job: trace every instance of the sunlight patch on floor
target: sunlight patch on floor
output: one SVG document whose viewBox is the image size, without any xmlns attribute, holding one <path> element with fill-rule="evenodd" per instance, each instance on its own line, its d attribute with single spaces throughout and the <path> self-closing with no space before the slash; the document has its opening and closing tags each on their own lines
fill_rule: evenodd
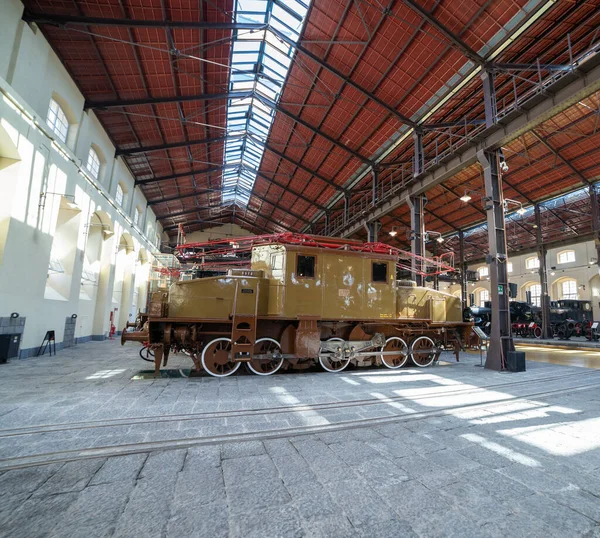
<svg viewBox="0 0 600 538">
<path fill-rule="evenodd" d="M 477 444 L 513 462 L 530 467 L 540 467 L 540 463 L 534 459 L 509 448 L 488 440 L 481 436 L 476 434 L 464 434 L 460 437 Z"/>
</svg>

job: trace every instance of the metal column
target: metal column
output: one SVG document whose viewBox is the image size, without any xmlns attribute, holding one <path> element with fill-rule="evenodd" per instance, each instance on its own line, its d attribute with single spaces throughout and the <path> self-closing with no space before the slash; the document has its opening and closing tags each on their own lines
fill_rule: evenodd
<svg viewBox="0 0 600 538">
<path fill-rule="evenodd" d="M 330 212 L 328 211 L 326 211 L 325 216 L 325 227 L 324 234 L 326 237 L 329 233 L 330 227 Z"/>
<path fill-rule="evenodd" d="M 468 295 L 466 270 L 465 256 L 464 233 L 461 229 L 459 232 L 459 256 L 461 295 L 462 310 L 464 311 L 468 306 Z"/>
<path fill-rule="evenodd" d="M 409 205 L 411 209 L 411 250 L 413 255 L 412 262 L 412 274 L 418 286 L 424 285 L 424 279 L 423 274 L 425 271 L 423 260 L 425 253 L 425 235 L 424 212 L 424 207 L 427 200 L 423 194 L 418 196 L 409 198 Z"/>
<path fill-rule="evenodd" d="M 542 333 L 542 338 L 547 339 L 551 338 L 550 323 L 550 297 L 548 288 L 547 269 L 547 249 L 543 242 L 541 219 L 541 211 L 539 205 L 535 205 L 536 236 L 539 264 L 539 273 L 541 289 L 541 305 Z"/>
<path fill-rule="evenodd" d="M 381 228 L 381 221 L 373 221 L 365 224 L 365 228 L 368 236 L 367 241 L 372 243 L 377 242 L 378 238 L 378 233 Z"/>
<path fill-rule="evenodd" d="M 486 197 L 484 198 L 487 217 L 489 248 L 488 258 L 491 287 L 491 300 L 492 306 L 490 343 L 485 365 L 486 369 L 501 370 L 506 368 L 506 361 L 509 352 L 514 351 L 514 343 L 512 338 L 509 305 L 507 259 L 507 253 L 504 210 L 504 203 L 501 178 L 499 172 L 499 150 L 491 151 L 479 150 L 477 156 L 483 168 Z"/>
<path fill-rule="evenodd" d="M 590 200 L 592 212 L 592 230 L 594 234 L 594 239 L 596 251 L 596 258 L 599 272 L 600 274 L 600 209 L 599 205 L 598 194 L 594 185 L 590 185 L 589 190 Z"/>
<path fill-rule="evenodd" d="M 483 83 L 484 101 L 485 112 L 486 128 L 492 127 L 496 122 L 497 111 L 496 96 L 494 84 L 494 76 L 492 72 L 482 70 L 481 77 Z"/>
<path fill-rule="evenodd" d="M 439 290 L 439 275 L 437 271 L 434 275 L 433 284 L 433 289 L 435 290 Z M 433 256 L 437 258 L 438 252 L 438 243 L 436 240 L 433 245 Z"/>
<path fill-rule="evenodd" d="M 423 131 L 415 129 L 413 133 L 414 147 L 414 177 L 416 177 L 423 173 L 425 168 L 424 159 L 423 136 Z"/>
<path fill-rule="evenodd" d="M 350 197 L 347 193 L 344 197 L 344 224 L 347 225 L 349 221 L 349 213 L 350 201 Z"/>
<path fill-rule="evenodd" d="M 379 172 L 377 168 L 372 168 L 371 172 L 372 176 L 372 205 L 375 206 L 377 201 L 377 197 L 379 186 Z"/>
</svg>

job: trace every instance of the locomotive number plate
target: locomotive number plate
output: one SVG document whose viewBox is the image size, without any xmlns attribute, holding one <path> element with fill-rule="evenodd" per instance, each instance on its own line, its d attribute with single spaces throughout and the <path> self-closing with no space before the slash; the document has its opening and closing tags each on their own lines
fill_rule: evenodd
<svg viewBox="0 0 600 538">
<path fill-rule="evenodd" d="M 249 288 L 242 288 L 241 293 L 251 294 L 255 291 L 253 289 Z"/>
<path fill-rule="evenodd" d="M 339 289 L 338 292 L 339 297 L 349 297 L 350 295 L 350 290 L 348 289 Z"/>
</svg>

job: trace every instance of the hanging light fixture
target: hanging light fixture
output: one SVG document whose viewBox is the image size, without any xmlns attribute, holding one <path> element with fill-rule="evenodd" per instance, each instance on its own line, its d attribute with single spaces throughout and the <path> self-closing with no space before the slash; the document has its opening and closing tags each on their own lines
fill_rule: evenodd
<svg viewBox="0 0 600 538">
<path fill-rule="evenodd" d="M 465 190 L 465 191 L 464 195 L 460 197 L 460 200 L 465 203 L 467 203 L 473 198 L 469 195 L 469 191 Z"/>
<path fill-rule="evenodd" d="M 397 234 L 398 233 L 396 228 L 395 226 L 389 231 L 389 235 L 393 237 L 395 237 Z"/>
<path fill-rule="evenodd" d="M 438 243 L 443 243 L 444 241 L 444 239 L 441 235 L 436 238 L 438 239 L 436 239 Z"/>
</svg>

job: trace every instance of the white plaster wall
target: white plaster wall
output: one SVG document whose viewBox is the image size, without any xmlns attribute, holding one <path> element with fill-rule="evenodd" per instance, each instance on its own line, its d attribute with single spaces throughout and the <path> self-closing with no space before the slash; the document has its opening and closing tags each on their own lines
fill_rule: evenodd
<svg viewBox="0 0 600 538">
<path fill-rule="evenodd" d="M 142 247 L 150 254 L 156 251 L 156 232 L 162 235 L 162 230 L 139 188 L 134 194 L 134 179 L 123 162 L 114 158 L 115 148 L 94 114 L 83 112 L 84 99 L 39 30 L 35 31 L 21 21 L 22 5 L 18 0 L 3 0 L 0 10 L 0 197 L 0 317 L 16 311 L 27 318 L 22 344 L 24 350 L 38 347 L 48 329 L 55 330 L 58 344 L 63 340 L 65 317 L 78 314 L 77 337 L 105 336 L 109 329 L 108 319 L 111 308 L 116 246 L 123 231 L 131 233 L 135 258 Z M 59 205 L 63 194 L 73 197 L 80 211 L 79 226 L 73 233 L 75 259 L 72 270 L 72 283 L 68 290 L 66 300 L 45 299 L 44 294 Z M 97 285 L 84 299 L 80 298 L 82 272 L 87 225 L 95 211 L 102 211 L 115 235 L 105 238 L 101 272 L 105 278 L 101 294 Z M 56 141 L 46 125 L 48 105 L 53 93 L 59 94 L 68 104 L 77 122 L 77 138 L 69 137 L 69 146 Z M 101 149 L 105 160 L 100 181 L 96 182 L 86 175 L 85 166 L 89 149 L 92 143 Z M 145 289 L 140 277 L 148 269 L 140 263 L 130 263 L 128 280 L 133 298 L 134 281 L 137 290 Z M 113 174 L 128 187 L 128 199 L 123 208 L 117 208 L 114 199 L 117 181 L 111 181 Z M 137 230 L 132 227 L 132 204 L 138 204 L 143 210 L 143 220 Z M 153 235 L 146 237 L 146 222 L 152 222 Z M 45 196 L 44 208 L 40 207 L 40 193 L 51 193 Z"/>
<path fill-rule="evenodd" d="M 203 231 L 196 231 L 186 235 L 186 243 L 203 242 L 218 239 L 232 237 L 239 237 L 251 235 L 255 235 L 253 233 L 233 223 L 220 226 L 209 228 Z"/>
</svg>

